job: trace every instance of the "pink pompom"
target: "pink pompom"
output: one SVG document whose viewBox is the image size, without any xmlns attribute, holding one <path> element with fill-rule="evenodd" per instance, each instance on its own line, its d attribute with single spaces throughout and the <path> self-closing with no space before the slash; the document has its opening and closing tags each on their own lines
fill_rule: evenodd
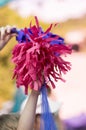
<svg viewBox="0 0 86 130">
<path fill-rule="evenodd" d="M 25 92 L 27 95 L 28 91 L 28 87 L 35 90 L 40 90 L 44 82 L 46 82 L 46 77 L 51 84 L 54 89 L 55 87 L 54 83 L 51 79 L 51 75 L 53 77 L 55 81 L 62 80 L 62 73 L 66 74 L 65 73 L 69 70 L 70 70 L 70 63 L 66 61 L 65 62 L 61 56 L 62 54 L 66 55 L 68 52 L 70 55 L 71 51 L 71 48 L 61 43 L 61 40 L 59 40 L 59 36 L 58 35 L 54 35 L 48 32 L 51 30 L 52 24 L 44 33 L 39 26 L 37 18 L 36 19 L 36 25 L 38 26 L 30 26 L 29 30 L 29 32 L 27 28 L 21 31 L 25 34 L 26 37 L 24 41 L 23 40 L 16 45 L 13 50 L 12 55 L 12 61 L 15 63 L 14 76 L 12 76 L 16 78 L 16 82 L 18 87 L 22 85 L 26 86 L 25 87 Z M 53 44 L 52 45 L 53 41 L 60 42 L 60 43 Z"/>
</svg>

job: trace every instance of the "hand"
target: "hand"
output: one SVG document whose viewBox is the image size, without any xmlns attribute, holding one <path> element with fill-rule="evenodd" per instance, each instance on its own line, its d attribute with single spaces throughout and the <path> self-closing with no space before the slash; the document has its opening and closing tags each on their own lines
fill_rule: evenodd
<svg viewBox="0 0 86 130">
<path fill-rule="evenodd" d="M 6 27 L 1 27 L 0 30 L 0 50 L 2 50 L 9 40 L 14 36 L 16 36 L 16 34 L 15 33 L 11 33 L 11 30 L 16 27 L 7 25 Z"/>
</svg>

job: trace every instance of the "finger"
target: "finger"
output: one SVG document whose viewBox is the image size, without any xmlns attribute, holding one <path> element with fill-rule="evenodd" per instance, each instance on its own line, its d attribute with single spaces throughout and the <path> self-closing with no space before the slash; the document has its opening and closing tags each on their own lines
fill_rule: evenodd
<svg viewBox="0 0 86 130">
<path fill-rule="evenodd" d="M 11 31 L 14 27 L 15 28 L 17 27 L 14 25 L 12 26 L 8 25 L 5 27 L 6 35 L 9 36 L 9 39 L 14 36 L 18 36 L 17 35 L 16 33 L 12 33 L 11 35 Z"/>
<path fill-rule="evenodd" d="M 7 34 L 8 32 L 8 35 L 11 31 L 12 27 L 9 25 L 8 24 L 5 28 Z"/>
<path fill-rule="evenodd" d="M 38 82 L 39 91 L 42 85 L 42 83 L 39 79 Z"/>
<path fill-rule="evenodd" d="M 5 29 L 6 28 L 2 27 L 0 29 L 0 39 L 3 40 L 5 35 Z"/>
<path fill-rule="evenodd" d="M 36 91 L 39 90 L 38 86 L 38 82 L 36 81 L 34 81 L 34 88 Z"/>
</svg>

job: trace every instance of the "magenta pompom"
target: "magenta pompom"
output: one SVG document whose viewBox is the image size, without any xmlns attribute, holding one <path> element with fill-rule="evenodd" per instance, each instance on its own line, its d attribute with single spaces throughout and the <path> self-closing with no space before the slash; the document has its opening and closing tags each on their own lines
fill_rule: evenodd
<svg viewBox="0 0 86 130">
<path fill-rule="evenodd" d="M 26 86 L 25 87 L 25 92 L 27 95 L 28 91 L 28 87 L 35 90 L 40 90 L 44 82 L 50 82 L 53 88 L 55 88 L 54 82 L 52 81 L 51 76 L 55 81 L 62 80 L 62 73 L 66 74 L 65 73 L 69 70 L 70 70 L 70 63 L 66 61 L 63 60 L 62 55 L 70 54 L 72 49 L 64 44 L 64 39 L 59 36 L 55 34 L 52 34 L 50 31 L 52 27 L 52 25 L 44 32 L 40 26 L 39 25 L 37 18 L 35 16 L 36 21 L 36 25 L 32 26 L 31 24 L 29 30 L 28 28 L 22 29 L 17 38 L 19 44 L 16 45 L 13 50 L 12 55 L 12 59 L 15 64 L 14 74 L 13 78 L 14 76 L 16 78 L 16 82 L 18 87 L 22 85 Z"/>
</svg>

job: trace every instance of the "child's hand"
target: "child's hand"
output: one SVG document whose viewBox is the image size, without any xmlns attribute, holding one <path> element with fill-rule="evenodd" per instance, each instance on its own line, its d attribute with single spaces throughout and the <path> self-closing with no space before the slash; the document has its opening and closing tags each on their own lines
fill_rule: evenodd
<svg viewBox="0 0 86 130">
<path fill-rule="evenodd" d="M 2 50 L 9 40 L 14 36 L 16 36 L 16 34 L 15 33 L 11 33 L 11 31 L 14 27 L 15 26 L 11 26 L 7 25 L 8 26 L 2 27 L 0 29 L 0 50 Z"/>
</svg>

